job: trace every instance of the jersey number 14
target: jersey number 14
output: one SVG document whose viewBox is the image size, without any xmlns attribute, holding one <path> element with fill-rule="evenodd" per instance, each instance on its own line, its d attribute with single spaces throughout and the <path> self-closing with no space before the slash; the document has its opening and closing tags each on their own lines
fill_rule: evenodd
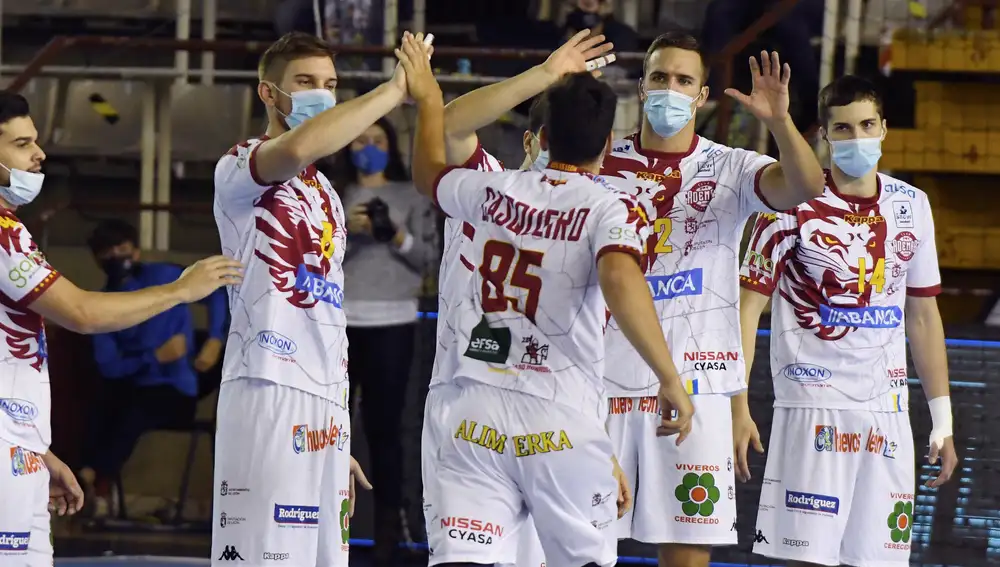
<svg viewBox="0 0 1000 567">
<path fill-rule="evenodd" d="M 877 293 L 882 293 L 885 282 L 885 262 L 884 258 L 879 258 L 876 262 L 869 281 L 867 277 L 867 257 L 860 257 L 858 260 L 858 293 L 864 293 L 865 289 L 866 283 L 870 283 L 873 289 Z"/>
<path fill-rule="evenodd" d="M 541 267 L 544 254 L 538 251 L 518 249 L 506 242 L 491 240 L 485 243 L 483 251 L 483 262 L 478 271 L 483 278 L 481 290 L 483 313 L 503 312 L 509 309 L 522 313 L 531 321 L 535 321 L 542 281 L 540 277 L 528 272 L 530 267 Z M 507 284 L 525 291 L 523 307 L 519 298 L 506 296 L 506 288 Z"/>
</svg>

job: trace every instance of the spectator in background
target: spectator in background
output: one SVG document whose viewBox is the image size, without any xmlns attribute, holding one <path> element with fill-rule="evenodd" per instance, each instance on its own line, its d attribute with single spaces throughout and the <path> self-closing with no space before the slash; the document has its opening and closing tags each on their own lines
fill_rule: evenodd
<svg viewBox="0 0 1000 567">
<path fill-rule="evenodd" d="M 568 14 L 564 27 L 564 40 L 567 40 L 580 31 L 588 28 L 595 34 L 604 34 L 607 40 L 613 43 L 616 52 L 633 52 L 638 50 L 638 34 L 631 27 L 615 18 L 613 0 L 575 0 L 573 10 Z M 614 68 L 607 68 L 605 72 L 609 71 Z"/>
<path fill-rule="evenodd" d="M 371 470 L 375 504 L 375 565 L 390 563 L 403 534 L 402 456 L 401 429 L 402 415 L 413 356 L 418 307 L 417 297 L 425 274 L 436 269 L 437 249 L 433 242 L 436 220 L 432 210 L 411 183 L 400 153 L 396 132 L 388 120 L 381 118 L 335 157 L 335 186 L 340 191 L 347 217 L 348 238 L 344 266 L 345 280 L 343 305 L 347 318 L 349 346 L 349 373 L 352 389 L 360 388 L 362 420 L 371 458 Z"/>
<path fill-rule="evenodd" d="M 128 460 L 140 437 L 149 430 L 184 426 L 192 422 L 199 393 L 198 373 L 206 372 L 218 364 L 222 350 L 227 316 L 227 298 L 224 287 L 203 299 L 209 311 L 208 338 L 193 359 L 194 331 L 191 312 L 187 305 L 179 305 L 135 327 L 116 332 L 93 335 L 94 358 L 103 380 L 99 411 L 95 413 L 84 451 L 84 466 L 78 473 L 96 516 L 114 512 L 117 507 L 110 486 Z M 141 263 L 136 229 L 124 221 L 108 220 L 101 223 L 87 241 L 96 261 L 108 277 L 103 291 L 132 291 L 176 281 L 185 268 L 169 263 Z"/>
</svg>

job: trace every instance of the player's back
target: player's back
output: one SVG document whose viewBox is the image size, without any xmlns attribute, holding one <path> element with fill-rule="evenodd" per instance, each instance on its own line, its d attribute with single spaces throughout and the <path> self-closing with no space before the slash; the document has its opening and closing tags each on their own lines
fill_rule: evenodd
<svg viewBox="0 0 1000 567">
<path fill-rule="evenodd" d="M 598 285 L 597 258 L 606 251 L 624 251 L 638 256 L 642 251 L 640 217 L 636 204 L 598 179 L 568 166 L 541 172 L 521 171 L 489 173 L 455 170 L 443 176 L 436 195 L 444 212 L 461 217 L 476 227 L 470 259 L 476 270 L 450 317 L 459 339 L 456 376 L 542 397 L 586 411 L 598 412 L 603 394 L 602 375 L 604 354 L 603 329 L 606 319 L 606 305 Z"/>
<path fill-rule="evenodd" d="M 444 223 L 442 255 L 438 275 L 438 301 L 435 356 L 430 383 L 431 387 L 452 381 L 454 369 L 454 360 L 458 355 L 454 353 L 455 335 L 454 329 L 450 327 L 448 318 L 452 305 L 457 304 L 465 289 L 475 269 L 469 258 L 469 252 L 475 233 L 474 227 L 469 223 L 455 218 L 447 217 Z M 503 163 L 478 144 L 475 151 L 461 167 L 481 171 L 503 172 Z"/>
</svg>

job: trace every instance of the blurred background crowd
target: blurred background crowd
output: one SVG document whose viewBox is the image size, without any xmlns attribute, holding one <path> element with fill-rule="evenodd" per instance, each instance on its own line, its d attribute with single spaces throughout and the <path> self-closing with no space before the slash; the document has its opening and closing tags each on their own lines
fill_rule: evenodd
<svg viewBox="0 0 1000 567">
<path fill-rule="evenodd" d="M 435 33 L 435 64 L 447 99 L 526 70 L 576 31 L 589 27 L 613 40 L 619 61 L 603 75 L 620 94 L 616 134 L 633 132 L 641 113 L 637 90 L 643 52 L 655 36 L 681 28 L 698 36 L 712 65 L 711 100 L 697 115 L 699 133 L 732 146 L 774 152 L 764 128 L 720 94 L 727 87 L 749 90 L 748 55 L 775 48 L 791 66 L 795 125 L 815 142 L 817 92 L 839 73 L 856 73 L 873 80 L 884 93 L 888 130 L 881 167 L 927 191 L 934 207 L 945 292 L 939 301 L 948 332 L 957 446 L 963 447 L 960 481 L 917 495 L 913 561 L 929 565 L 988 565 L 1000 561 L 1000 488 L 994 488 L 1000 423 L 983 400 L 1000 390 L 1000 192 L 1000 33 L 997 0 L 0 0 L 0 83 L 27 96 L 45 153 L 46 187 L 40 198 L 18 212 L 52 262 L 75 281 L 92 289 L 132 290 L 173 280 L 189 261 L 219 251 L 211 207 L 213 164 L 234 144 L 263 131 L 264 115 L 256 95 L 256 60 L 270 42 L 291 29 L 319 34 L 336 46 L 340 101 L 367 91 L 392 72 L 391 47 L 405 29 Z M 118 554 L 208 557 L 215 403 L 228 317 L 225 293 L 220 291 L 194 307 L 181 306 L 133 329 L 89 338 L 49 326 L 55 451 L 76 470 L 89 498 L 83 515 L 55 523 L 57 564 L 73 565 L 73 558 Z M 350 237 L 345 264 L 355 451 L 378 490 L 363 495 L 351 526 L 352 560 L 383 565 L 426 561 L 419 472 L 419 431 L 433 354 L 441 220 L 408 182 L 414 109 L 403 107 L 376 123 L 348 147 L 321 164 L 346 204 Z M 479 134 L 485 146 L 508 164 L 520 165 L 527 108 L 518 108 Z M 740 545 L 716 556 L 719 561 L 750 565 L 757 487 L 741 486 Z M 753 380 L 752 400 L 765 436 L 771 401 L 768 380 Z M 930 428 L 921 403 L 912 404 L 918 439 Z M 631 563 L 653 555 L 640 545 L 622 545 Z M 766 375 L 767 355 L 758 355 L 754 372 Z"/>
</svg>

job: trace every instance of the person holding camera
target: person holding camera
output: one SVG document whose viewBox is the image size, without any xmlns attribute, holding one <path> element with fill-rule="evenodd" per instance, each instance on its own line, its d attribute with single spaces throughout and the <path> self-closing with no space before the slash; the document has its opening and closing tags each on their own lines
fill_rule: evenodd
<svg viewBox="0 0 1000 567">
<path fill-rule="evenodd" d="M 337 183 L 347 215 L 347 244 L 344 261 L 345 283 L 343 306 L 347 317 L 349 348 L 349 375 L 354 392 L 360 387 L 361 414 L 371 457 L 372 485 L 379 487 L 373 494 L 375 501 L 375 544 L 378 563 L 388 562 L 402 537 L 401 511 L 403 507 L 401 421 L 413 356 L 418 307 L 417 297 L 425 274 L 437 268 L 438 251 L 434 241 L 437 220 L 433 210 L 413 186 L 399 150 L 396 131 L 384 117 L 374 124 L 335 157 Z"/>
</svg>

